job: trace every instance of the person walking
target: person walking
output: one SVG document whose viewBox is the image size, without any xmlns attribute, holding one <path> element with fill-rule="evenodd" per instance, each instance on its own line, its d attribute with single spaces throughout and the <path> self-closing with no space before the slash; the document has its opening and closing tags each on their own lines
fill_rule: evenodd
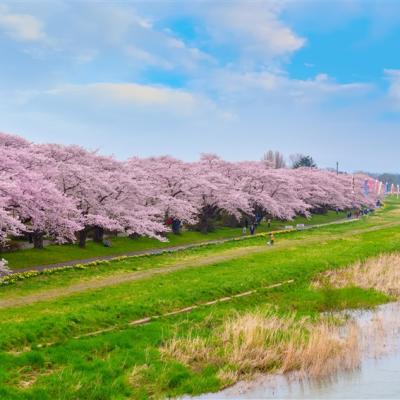
<svg viewBox="0 0 400 400">
<path fill-rule="evenodd" d="M 268 230 L 271 226 L 271 219 L 269 218 L 268 217 L 267 224 Z"/>
<path fill-rule="evenodd" d="M 247 231 L 247 229 L 245 225 L 242 230 L 242 234 L 245 235 L 246 235 Z"/>
<path fill-rule="evenodd" d="M 273 246 L 275 241 L 275 238 L 273 233 L 271 232 L 269 235 L 269 240 L 268 244 L 269 246 Z"/>
<path fill-rule="evenodd" d="M 250 234 L 253 235 L 254 235 L 255 231 L 255 226 L 253 222 L 250 226 Z"/>
</svg>

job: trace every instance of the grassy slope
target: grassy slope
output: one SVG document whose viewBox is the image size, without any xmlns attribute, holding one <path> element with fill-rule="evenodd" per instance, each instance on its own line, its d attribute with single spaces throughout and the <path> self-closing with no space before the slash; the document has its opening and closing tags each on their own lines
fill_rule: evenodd
<svg viewBox="0 0 400 400">
<path fill-rule="evenodd" d="M 361 231 L 372 227 L 396 221 L 399 215 L 396 204 L 390 204 L 383 213 L 375 217 L 346 226 L 333 226 L 313 231 L 292 234 L 285 239 L 287 246 L 211 265 L 188 269 L 149 279 L 81 293 L 23 307 L 0 310 L 0 383 L 0 399 L 96 399 L 145 398 L 150 395 L 189 393 L 217 390 L 221 386 L 212 367 L 197 371 L 193 371 L 175 362 L 161 360 L 157 348 L 167 338 L 192 331 L 205 336 L 224 319 L 233 313 L 263 307 L 270 303 L 277 305 L 282 313 L 292 310 L 311 315 L 324 310 L 373 305 L 386 300 L 385 296 L 372 291 L 365 291 L 357 288 L 325 291 L 317 291 L 309 289 L 309 282 L 316 273 L 330 268 L 339 267 L 381 252 L 397 250 L 400 246 L 400 230 L 398 226 L 388 227 L 373 231 Z M 92 279 L 103 275 L 138 268 L 151 268 L 181 260 L 194 259 L 210 253 L 224 251 L 231 246 L 244 246 L 241 242 L 208 247 L 192 251 L 113 263 L 110 267 L 62 274 L 25 281 L 14 287 L 0 289 L 1 296 L 11 297 L 55 287 L 72 282 L 76 279 Z M 165 318 L 141 327 L 125 329 L 124 323 L 137 318 L 166 312 L 197 303 L 281 281 L 287 279 L 295 279 L 295 284 L 259 293 L 210 308 L 201 308 L 191 314 Z M 114 325 L 120 325 L 121 330 L 91 338 L 71 340 L 71 336 Z M 135 365 L 147 365 L 140 384 L 129 382 L 129 377 Z M 58 345 L 47 348 L 34 348 L 37 343 L 61 341 Z M 27 346 L 31 349 L 19 355 L 8 351 L 20 350 Z M 33 379 L 38 378 L 35 384 L 24 389 L 20 387 Z M 256 246 L 263 244 L 255 238 L 246 243 Z"/>
<path fill-rule="evenodd" d="M 168 242 L 160 242 L 154 239 L 144 237 L 133 240 L 126 237 L 116 237 L 111 239 L 112 245 L 110 249 L 89 240 L 86 248 L 82 249 L 75 245 L 51 245 L 42 250 L 28 249 L 22 250 L 4 255 L 9 262 L 11 268 L 21 268 L 39 265 L 44 265 L 101 256 L 106 256 L 117 255 L 129 252 L 176 246 L 206 241 L 241 236 L 242 232 L 240 228 L 230 228 L 222 227 L 214 231 L 207 234 L 191 231 L 187 231 L 179 235 L 168 234 Z M 344 218 L 344 213 L 335 214 L 336 212 L 331 211 L 324 215 L 314 215 L 310 220 L 303 217 L 298 217 L 293 221 L 287 223 L 294 224 L 300 223 L 311 224 L 316 224 L 330 222 L 339 219 Z M 279 221 L 273 221 L 271 225 L 271 229 L 278 229 L 286 224 Z M 262 232 L 267 230 L 266 225 L 261 225 L 256 232 Z"/>
</svg>

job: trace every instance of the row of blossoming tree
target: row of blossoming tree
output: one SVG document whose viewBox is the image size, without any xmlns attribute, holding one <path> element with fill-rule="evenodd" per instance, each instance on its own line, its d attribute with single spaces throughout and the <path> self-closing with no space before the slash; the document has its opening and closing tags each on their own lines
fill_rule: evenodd
<svg viewBox="0 0 400 400">
<path fill-rule="evenodd" d="M 184 162 L 168 156 L 148 158 L 132 158 L 126 161 L 120 161 L 77 146 L 67 146 L 55 144 L 33 144 L 17 136 L 0 134 L 0 242 L 5 242 L 9 237 L 30 234 L 37 249 L 43 247 L 43 237 L 49 237 L 61 243 L 78 241 L 83 248 L 89 233 L 93 234 L 96 241 L 102 241 L 104 231 L 123 232 L 130 235 L 148 236 L 164 240 L 164 234 L 168 229 L 164 221 L 174 219 L 188 225 L 195 225 L 205 232 L 214 219 L 222 214 L 231 216 L 237 219 L 251 218 L 256 215 L 288 220 L 299 214 L 306 215 L 316 210 L 360 208 L 364 206 L 371 207 L 376 203 L 376 193 L 372 191 L 366 196 L 363 187 L 366 177 L 361 175 L 336 174 L 325 170 L 310 168 L 290 169 L 284 168 L 276 169 L 270 168 L 263 162 L 250 161 L 232 162 L 225 161 L 214 155 L 205 155 L 197 162 Z"/>
</svg>

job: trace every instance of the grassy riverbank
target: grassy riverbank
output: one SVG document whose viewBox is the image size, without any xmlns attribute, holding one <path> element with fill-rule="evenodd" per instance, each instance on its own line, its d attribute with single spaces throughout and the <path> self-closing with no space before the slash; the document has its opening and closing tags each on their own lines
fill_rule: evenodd
<svg viewBox="0 0 400 400">
<path fill-rule="evenodd" d="M 237 237 L 242 237 L 242 228 L 237 228 L 219 227 L 214 231 L 206 234 L 194 231 L 184 231 L 181 235 L 167 234 L 168 242 L 161 242 L 155 239 L 143 237 L 135 239 L 131 239 L 127 237 L 109 237 L 112 247 L 105 247 L 101 244 L 96 243 L 88 240 L 86 248 L 82 249 L 77 244 L 57 245 L 49 245 L 40 250 L 34 249 L 25 249 L 2 254 L 9 262 L 9 266 L 14 269 L 46 265 L 103 256 L 117 256 L 126 253 L 147 250 L 160 249 L 173 246 L 180 246 L 209 241 Z M 257 230 L 257 233 L 264 232 L 271 230 L 280 229 L 288 224 L 292 225 L 304 223 L 305 225 L 327 223 L 345 218 L 345 212 L 337 213 L 333 211 L 329 211 L 328 213 L 320 215 L 314 215 L 310 218 L 298 217 L 294 220 L 286 223 L 281 221 L 272 221 L 270 229 L 268 229 L 265 223 L 261 224 Z"/>
<path fill-rule="evenodd" d="M 227 357 L 222 365 L 206 358 L 203 362 L 186 362 L 171 351 L 166 351 L 174 340 L 192 338 L 209 343 L 231 321 L 249 315 L 302 319 L 305 315 L 318 325 L 321 311 L 372 306 L 387 301 L 389 297 L 372 289 L 312 287 L 311 282 L 319 274 L 328 270 L 343 267 L 379 254 L 400 250 L 400 204 L 393 199 L 386 208 L 374 216 L 349 224 L 330 226 L 310 231 L 292 233 L 278 238 L 276 246 L 267 248 L 264 238 L 253 238 L 169 254 L 128 259 L 80 271 L 71 271 L 29 279 L 8 287 L 0 287 L 0 399 L 112 399 L 161 397 L 217 390 L 230 383 L 235 370 L 234 359 Z M 152 316 L 161 316 L 146 324 L 129 324 L 133 321 Z M 164 316 L 169 313 L 195 305 L 199 306 L 190 312 Z M 275 367 L 264 364 L 253 369 L 265 372 Z M 287 280 L 292 282 L 275 288 L 270 286 Z M 211 304 L 204 304 L 221 298 L 226 300 Z M 249 366 L 243 375 L 255 372 Z M 81 336 L 105 330 L 93 336 Z"/>
</svg>

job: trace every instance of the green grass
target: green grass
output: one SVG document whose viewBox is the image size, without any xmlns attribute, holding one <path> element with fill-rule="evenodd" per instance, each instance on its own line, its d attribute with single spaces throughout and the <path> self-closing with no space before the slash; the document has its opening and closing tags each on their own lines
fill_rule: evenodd
<svg viewBox="0 0 400 400">
<path fill-rule="evenodd" d="M 213 232 L 206 234 L 194 231 L 184 231 L 181 235 L 167 234 L 168 242 L 161 242 L 157 240 L 145 237 L 135 239 L 131 239 L 126 237 L 111 237 L 112 247 L 107 248 L 100 244 L 88 241 L 85 249 L 81 249 L 78 245 L 50 245 L 41 250 L 33 249 L 26 249 L 4 254 L 3 256 L 9 261 L 9 266 L 14 269 L 32 267 L 30 266 L 46 265 L 90 258 L 95 257 L 119 255 L 124 253 L 177 246 L 242 236 L 242 232 L 241 228 L 235 228 L 219 227 Z M 273 221 L 270 229 L 280 229 L 287 224 L 295 225 L 299 223 L 310 224 L 318 224 L 331 222 L 340 219 L 344 218 L 344 213 L 337 214 L 333 210 L 323 215 L 314 215 L 309 219 L 302 217 L 298 217 L 294 220 L 289 222 Z M 257 233 L 269 231 L 265 223 L 257 229 Z"/>
<path fill-rule="evenodd" d="M 386 296 L 375 291 L 356 288 L 312 290 L 309 284 L 315 275 L 328 269 L 341 267 L 383 252 L 397 251 L 400 247 L 400 226 L 384 226 L 389 223 L 397 223 L 399 216 L 399 203 L 392 201 L 376 215 L 350 224 L 331 226 L 304 232 L 297 232 L 278 237 L 276 248 L 265 248 L 264 252 L 242 256 L 234 259 L 177 271 L 145 279 L 77 293 L 19 307 L 0 309 L 0 399 L 119 399 L 175 396 L 185 393 L 194 394 L 219 389 L 223 384 L 216 376 L 216 370 L 212 364 L 196 371 L 173 360 L 162 359 L 158 350 L 162 343 L 176 335 L 186 335 L 190 332 L 206 337 L 229 317 L 235 314 L 275 306 L 282 315 L 295 311 L 302 315 L 317 317 L 320 312 L 350 308 L 370 307 L 389 300 Z M 232 242 L 169 254 L 129 259 L 84 271 L 70 271 L 23 281 L 14 286 L 0 288 L 0 299 L 34 294 L 80 282 L 133 271 L 167 266 L 179 262 L 195 262 L 203 257 L 222 253 L 238 247 L 265 246 L 265 238 L 251 238 L 245 241 Z M 209 307 L 201 307 L 192 313 L 162 318 L 144 326 L 126 327 L 129 321 L 147 316 L 165 313 L 191 305 L 283 281 L 289 279 L 296 281 L 292 284 L 269 290 L 260 290 L 254 295 Z M 116 327 L 115 331 L 88 338 L 75 339 L 71 337 L 109 327 Z M 143 371 L 138 384 L 128 380 L 135 366 L 143 366 Z M 41 348 L 36 346 L 50 342 L 57 342 L 49 347 Z"/>
</svg>

